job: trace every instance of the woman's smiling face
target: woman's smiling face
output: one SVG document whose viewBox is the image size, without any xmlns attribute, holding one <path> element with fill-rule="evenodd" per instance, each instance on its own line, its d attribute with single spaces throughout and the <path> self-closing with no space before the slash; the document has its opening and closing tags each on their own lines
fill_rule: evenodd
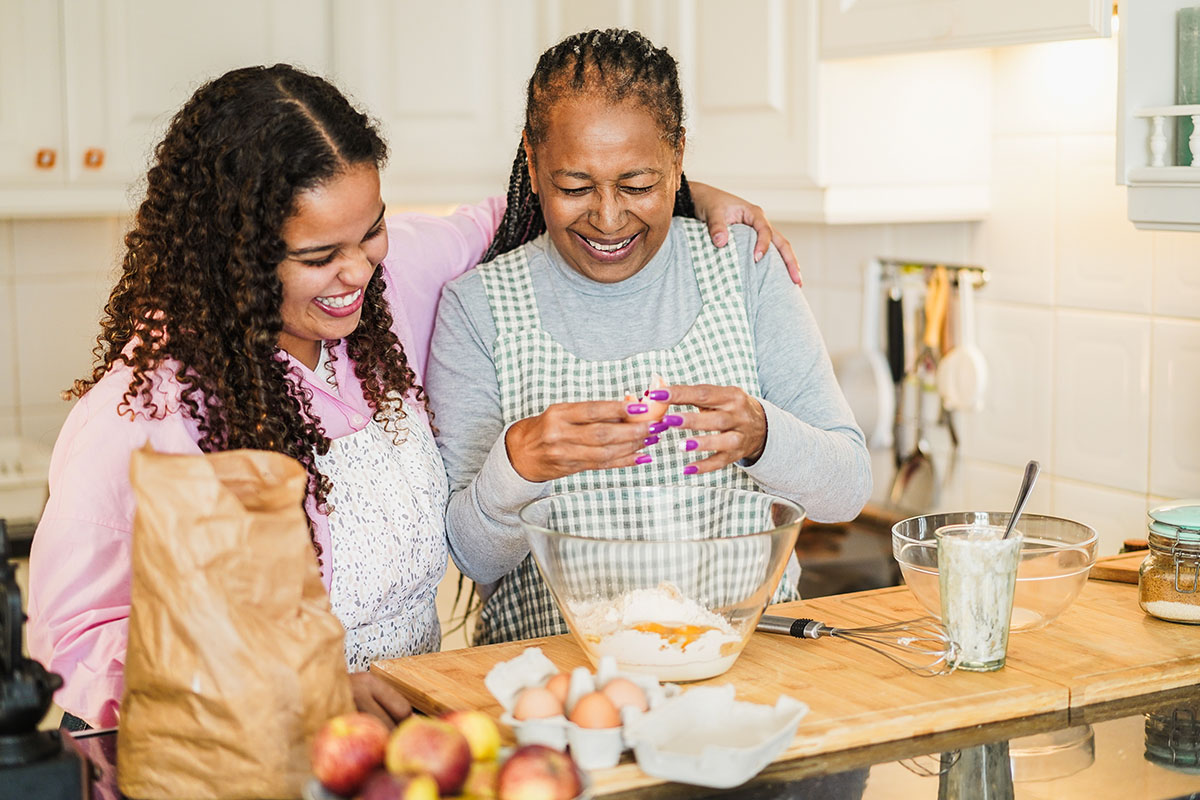
<svg viewBox="0 0 1200 800">
<path fill-rule="evenodd" d="M 668 235 L 682 172 L 683 141 L 677 148 L 670 146 L 651 113 L 632 100 L 615 104 L 597 98 L 585 96 L 560 99 L 549 112 L 545 139 L 533 146 L 526 142 L 531 184 L 539 199 L 548 233 L 556 249 L 574 269 L 594 281 L 609 283 L 621 281 L 637 273 L 656 253 Z"/>
<path fill-rule="evenodd" d="M 388 252 L 388 243 L 384 226 L 378 169 L 372 164 L 354 165 L 344 172 L 297 196 L 295 213 L 284 222 L 281 233 L 287 248 L 287 255 L 276 271 L 282 284 L 282 307 L 283 330 L 279 338 L 279 346 L 311 369 L 317 365 L 322 341 L 346 338 L 359 324 L 366 285 Z"/>
</svg>

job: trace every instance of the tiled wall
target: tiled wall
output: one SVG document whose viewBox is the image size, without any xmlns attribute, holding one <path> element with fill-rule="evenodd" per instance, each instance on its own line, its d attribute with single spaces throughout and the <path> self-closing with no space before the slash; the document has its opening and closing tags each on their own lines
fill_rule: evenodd
<svg viewBox="0 0 1200 800">
<path fill-rule="evenodd" d="M 986 409 L 963 420 L 961 457 L 940 504 L 947 508 L 1009 509 L 1026 460 L 1037 457 L 1044 469 L 1029 510 L 1076 518 L 1099 529 L 1102 553 L 1115 552 L 1124 538 L 1145 536 L 1145 510 L 1175 497 L 1200 497 L 1200 234 L 1138 231 L 1127 221 L 1124 188 L 1115 185 L 1116 40 L 1099 40 L 998 49 L 993 57 L 992 213 L 987 221 L 973 224 L 787 229 L 806 261 L 807 290 L 833 353 L 857 344 L 862 261 L 873 255 L 968 261 L 987 266 L 992 280 L 978 295 L 980 342 L 990 366 L 991 390 Z M 877 497 L 890 485 L 893 473 L 890 457 L 876 458 Z M 945 438 L 935 441 L 943 472 L 947 463 Z"/>
<path fill-rule="evenodd" d="M 89 369 L 102 308 L 113 281 L 125 221 L 114 218 L 77 220 L 0 220 L 0 436 L 17 435 L 51 446 L 70 406 L 60 399 L 60 392 Z"/>
<path fill-rule="evenodd" d="M 852 348 L 858 343 L 862 263 L 876 255 L 983 263 L 991 272 L 991 283 L 979 294 L 980 342 L 990 364 L 992 392 L 986 410 L 962 421 L 963 446 L 943 506 L 1008 509 L 1026 459 L 1038 458 L 1046 469 L 1029 508 L 1079 519 L 1099 528 L 1104 552 L 1114 552 L 1124 538 L 1143 535 L 1146 508 L 1170 498 L 1200 495 L 1200 234 L 1136 232 L 1125 216 L 1124 189 L 1114 184 L 1116 45 L 1112 39 L 1000 49 L 994 52 L 993 140 L 980 146 L 980 155 L 993 159 L 993 214 L 983 223 L 894 226 L 785 227 L 803 261 L 808 293 L 832 352 Z M 67 411 L 57 393 L 87 369 L 103 299 L 111 282 L 125 220 L 0 221 L 0 436 L 18 434 L 50 444 Z M 881 452 L 877 460 L 877 495 L 892 479 L 891 457 Z"/>
</svg>

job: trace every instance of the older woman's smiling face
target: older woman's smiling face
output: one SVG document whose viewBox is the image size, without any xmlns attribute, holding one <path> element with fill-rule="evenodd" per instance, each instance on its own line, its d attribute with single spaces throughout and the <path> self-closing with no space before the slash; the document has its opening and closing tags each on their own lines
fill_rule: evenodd
<svg viewBox="0 0 1200 800">
<path fill-rule="evenodd" d="M 574 97 L 557 101 L 548 116 L 545 140 L 531 147 L 526 143 L 531 184 L 538 196 L 549 236 L 556 249 L 575 270 L 595 281 L 609 283 L 623 280 L 637 273 L 653 257 L 668 235 L 682 169 L 683 142 L 676 148 L 670 145 L 650 112 L 632 100 L 615 104 L 593 97 Z"/>
</svg>

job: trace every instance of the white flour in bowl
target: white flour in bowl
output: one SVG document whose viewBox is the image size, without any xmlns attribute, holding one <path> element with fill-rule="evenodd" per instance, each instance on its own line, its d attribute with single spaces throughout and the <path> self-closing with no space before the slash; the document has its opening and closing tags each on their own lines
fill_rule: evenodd
<svg viewBox="0 0 1200 800">
<path fill-rule="evenodd" d="M 712 677 L 728 670 L 740 652 L 743 639 L 726 620 L 686 597 L 672 583 L 664 583 L 653 589 L 638 589 L 611 600 L 572 602 L 569 607 L 576 629 L 595 660 L 610 654 L 622 670 L 654 674 L 659 680 L 689 681 Z"/>
</svg>

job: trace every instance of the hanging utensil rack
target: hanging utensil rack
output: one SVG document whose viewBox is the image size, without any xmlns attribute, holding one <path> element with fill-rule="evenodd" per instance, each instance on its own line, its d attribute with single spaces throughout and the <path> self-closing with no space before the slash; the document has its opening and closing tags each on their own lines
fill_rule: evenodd
<svg viewBox="0 0 1200 800">
<path fill-rule="evenodd" d="M 885 276 L 895 276 L 901 273 L 920 271 L 930 272 L 941 266 L 956 276 L 961 272 L 975 272 L 974 288 L 979 289 L 986 285 L 990 279 L 990 275 L 984 267 L 976 265 L 964 264 L 955 264 L 942 262 L 887 258 L 876 258 L 875 261 L 880 264 Z M 957 284 L 957 277 L 950 283 Z"/>
</svg>

